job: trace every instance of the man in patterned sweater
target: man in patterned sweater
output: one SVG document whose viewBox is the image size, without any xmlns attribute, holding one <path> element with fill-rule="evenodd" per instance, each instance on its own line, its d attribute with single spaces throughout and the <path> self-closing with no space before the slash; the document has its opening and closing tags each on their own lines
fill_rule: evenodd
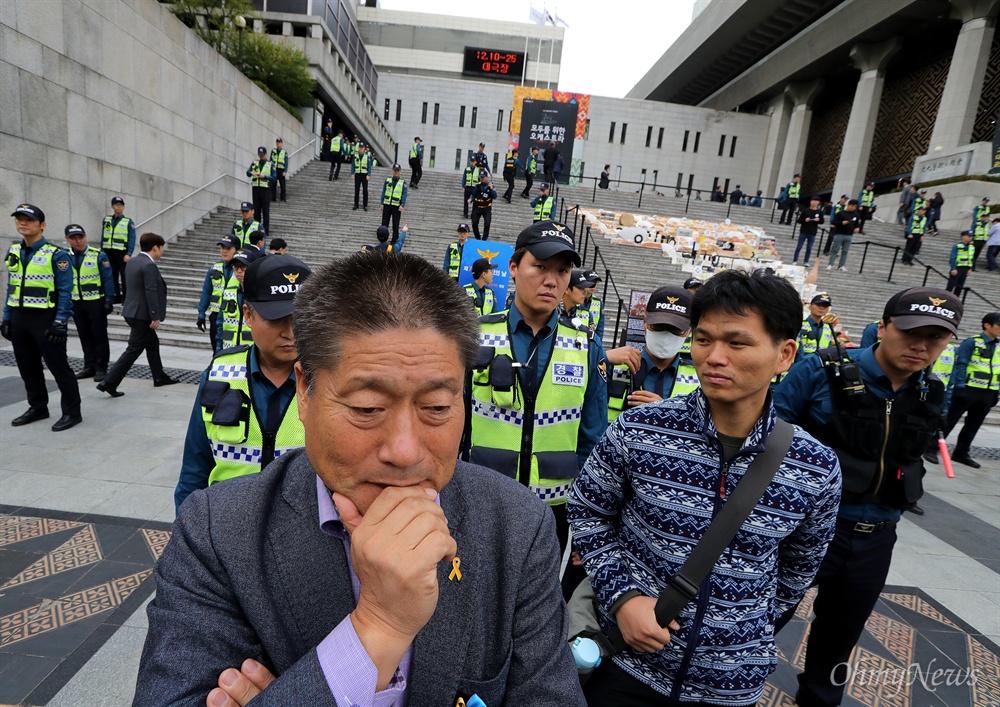
<svg viewBox="0 0 1000 707">
<path fill-rule="evenodd" d="M 751 275 L 733 270 L 715 275 L 695 294 L 691 310 L 693 360 L 702 388 L 691 394 L 627 410 L 619 416 L 590 456 L 569 497 L 568 511 L 575 546 L 593 583 L 603 630 L 617 624 L 629 648 L 608 661 L 590 678 L 585 690 L 590 704 L 639 705 L 752 705 L 761 698 L 766 678 L 777 666 L 773 635 L 775 618 L 798 603 L 817 571 L 833 533 L 842 481 L 836 454 L 797 427 L 791 447 L 764 494 L 700 588 L 697 595 L 665 629 L 655 621 L 656 597 L 686 560 L 771 434 L 776 417 L 768 392 L 770 379 L 787 370 L 794 360 L 801 308 L 799 296 L 786 281 L 759 271 Z"/>
</svg>

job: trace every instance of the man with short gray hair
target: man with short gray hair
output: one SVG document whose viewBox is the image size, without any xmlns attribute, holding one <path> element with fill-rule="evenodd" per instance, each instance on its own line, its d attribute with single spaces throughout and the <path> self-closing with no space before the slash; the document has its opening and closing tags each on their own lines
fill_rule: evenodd
<svg viewBox="0 0 1000 707">
<path fill-rule="evenodd" d="M 282 455 L 261 472 L 193 492 L 181 508 L 171 540 L 156 567 L 157 594 L 149 609 L 149 630 L 138 676 L 134 704 L 286 705 L 471 704 L 473 695 L 487 705 L 584 705 L 584 701 L 566 638 L 567 624 L 558 581 L 559 556 L 552 516 L 530 490 L 490 470 L 456 461 L 464 424 L 463 390 L 466 370 L 478 352 L 478 326 L 466 294 L 442 271 L 417 256 L 373 250 L 334 261 L 316 273 L 297 291 L 293 322 L 299 359 L 295 366 L 297 407 L 305 430 L 305 449 Z"/>
</svg>

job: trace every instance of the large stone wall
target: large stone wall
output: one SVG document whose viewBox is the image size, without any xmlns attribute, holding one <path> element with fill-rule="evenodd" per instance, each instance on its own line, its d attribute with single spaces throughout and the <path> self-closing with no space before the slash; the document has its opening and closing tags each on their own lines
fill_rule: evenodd
<svg viewBox="0 0 1000 707">
<path fill-rule="evenodd" d="M 171 238 L 216 207 L 251 198 L 245 171 L 259 145 L 273 147 L 275 137 L 282 136 L 289 154 L 316 136 L 201 40 L 155 0 L 38 0 L 0 3 L 0 201 L 6 215 L 21 201 L 35 203 L 46 212 L 49 239 L 61 243 L 64 224 L 78 221 L 95 237 L 112 195 L 121 194 L 126 202 L 126 213 L 140 222 L 220 175 L 227 175 L 205 190 L 142 226 Z M 313 157 L 313 146 L 292 158 L 292 172 Z M 3 229 L 5 244 L 16 235 L 12 227 Z"/>
</svg>

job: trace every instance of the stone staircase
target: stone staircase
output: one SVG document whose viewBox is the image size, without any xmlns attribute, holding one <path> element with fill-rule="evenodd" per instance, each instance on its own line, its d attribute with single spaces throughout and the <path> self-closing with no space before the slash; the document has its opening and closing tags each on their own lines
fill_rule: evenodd
<svg viewBox="0 0 1000 707">
<path fill-rule="evenodd" d="M 378 199 L 387 170 L 379 167 L 371 179 L 369 211 L 353 211 L 353 181 L 347 169 L 336 182 L 327 181 L 327 164 L 316 161 L 306 166 L 288 181 L 289 202 L 271 204 L 271 236 L 282 236 L 289 244 L 289 252 L 314 267 L 357 251 L 364 243 L 372 243 L 380 218 Z M 827 272 L 824 264 L 819 273 L 818 287 L 829 292 L 846 329 L 858 341 L 865 325 L 879 317 L 885 301 L 903 287 L 922 284 L 926 269 L 920 266 L 906 267 L 897 263 L 890 283 L 886 281 L 895 251 L 870 245 L 862 274 L 858 274 L 865 239 L 884 246 L 902 246 L 902 226 L 870 222 L 865 235 L 856 237 L 848 262 L 849 273 Z M 169 288 L 168 318 L 159 329 L 163 344 L 203 348 L 209 357 L 209 337 L 196 329 L 197 304 L 206 270 L 217 258 L 216 240 L 229 231 L 238 214 L 235 208 L 219 208 L 170 242 L 159 265 Z M 410 229 L 405 249 L 438 265 L 462 218 L 459 177 L 427 171 L 418 190 L 410 190 L 402 220 Z M 681 283 L 687 275 L 652 249 L 610 245 L 597 239 L 602 260 L 595 264 L 593 240 L 588 248 L 587 266 L 613 273 L 606 300 L 612 307 L 617 293 L 627 303 L 631 289 L 651 290 L 665 283 Z M 638 194 L 627 191 L 598 191 L 596 204 L 591 202 L 591 188 L 562 185 L 557 203 L 563 209 L 580 206 L 683 217 L 685 200 L 644 193 L 641 209 L 637 208 Z M 532 222 L 530 202 L 517 196 L 524 184 L 519 180 L 511 206 L 501 199 L 494 204 L 491 240 L 512 243 L 519 231 Z M 760 226 L 777 237 L 779 251 L 790 258 L 795 243 L 793 227 L 770 224 L 770 209 L 734 206 L 730 217 L 734 222 Z M 938 236 L 927 236 L 919 258 L 944 273 L 951 246 L 957 239 L 957 232 L 943 232 Z M 961 333 L 963 337 L 979 332 L 981 315 L 993 308 L 970 293 Z M 691 201 L 688 217 L 724 221 L 729 205 Z M 984 271 L 971 274 L 967 284 L 996 303 L 998 277 Z M 126 339 L 129 332 L 122 319 L 112 316 L 110 334 L 113 339 Z M 931 271 L 926 284 L 944 287 L 944 280 Z M 610 311 L 607 326 L 608 345 L 614 328 L 614 315 Z"/>
</svg>

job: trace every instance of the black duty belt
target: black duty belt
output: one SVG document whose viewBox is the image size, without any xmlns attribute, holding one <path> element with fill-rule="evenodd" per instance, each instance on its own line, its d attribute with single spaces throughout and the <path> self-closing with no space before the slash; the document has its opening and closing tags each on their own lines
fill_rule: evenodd
<svg viewBox="0 0 1000 707">
<path fill-rule="evenodd" d="M 837 518 L 837 526 L 857 533 L 870 534 L 895 528 L 898 522 L 896 520 L 877 522 L 872 522 L 854 521 Z"/>
</svg>

